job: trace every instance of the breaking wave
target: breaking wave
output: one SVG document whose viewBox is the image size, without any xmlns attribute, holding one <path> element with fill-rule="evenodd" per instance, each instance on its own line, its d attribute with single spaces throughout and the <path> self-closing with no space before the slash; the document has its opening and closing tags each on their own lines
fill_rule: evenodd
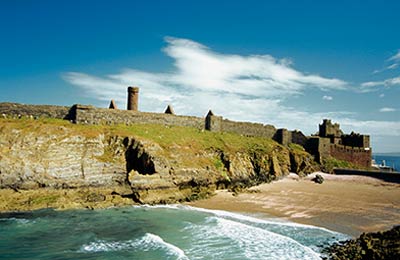
<svg viewBox="0 0 400 260">
<path fill-rule="evenodd" d="M 2 248 L 6 259 L 20 259 L 18 254 L 14 255 L 15 250 L 19 250 L 21 244 L 26 245 L 23 249 L 31 259 L 51 260 L 56 258 L 75 259 L 89 258 L 104 259 L 189 259 L 194 260 L 207 259 L 232 260 L 255 259 L 320 259 L 321 248 L 346 236 L 323 228 L 293 223 L 266 218 L 257 218 L 257 216 L 234 213 L 220 210 L 211 210 L 181 205 L 167 205 L 149 206 L 145 205 L 119 209 L 110 209 L 98 211 L 76 211 L 58 212 L 47 214 L 33 212 L 31 218 L 25 216 L 4 218 L 0 217 L 0 252 Z"/>
<path fill-rule="evenodd" d="M 165 254 L 178 257 L 176 258 L 182 260 L 188 259 L 183 250 L 176 246 L 165 241 L 160 237 L 154 234 L 150 233 L 146 233 L 142 238 L 133 240 L 121 241 L 108 241 L 100 240 L 86 244 L 81 246 L 79 252 L 105 252 L 138 249 L 142 251 L 147 251 L 160 249 L 166 251 Z"/>
<path fill-rule="evenodd" d="M 219 221 L 229 220 L 231 224 L 235 223 L 244 225 L 250 228 L 256 228 L 265 232 L 269 232 L 269 234 L 287 238 L 315 252 L 320 252 L 322 248 L 337 241 L 349 239 L 349 236 L 321 227 L 290 222 L 281 220 L 256 218 L 256 217 L 220 210 L 213 210 L 183 205 L 173 204 L 175 205 L 162 205 L 150 206 L 148 205 L 138 206 L 146 209 L 157 208 L 161 208 L 175 210 L 183 210 L 199 212 L 202 212 L 221 220 Z"/>
<path fill-rule="evenodd" d="M 139 208 L 162 208 L 171 209 L 186 210 L 190 210 L 212 214 L 220 217 L 229 218 L 245 221 L 264 224 L 283 225 L 281 226 L 298 227 L 305 228 L 322 230 L 326 232 L 329 232 L 333 234 L 342 234 L 337 232 L 321 227 L 303 224 L 291 222 L 287 222 L 270 220 L 262 219 L 250 216 L 237 213 L 230 212 L 222 210 L 214 210 L 184 205 L 174 204 L 169 205 L 149 205 L 133 206 Z"/>
<path fill-rule="evenodd" d="M 10 217 L 12 218 L 0 218 L 0 221 L 15 222 L 19 224 L 26 224 L 33 223 L 36 221 L 28 219 L 20 218 Z"/>
<path fill-rule="evenodd" d="M 234 259 L 320 259 L 320 255 L 311 249 L 288 237 L 271 232 L 260 228 L 229 220 L 217 217 L 209 217 L 209 224 L 216 224 L 213 228 L 206 226 L 193 226 L 193 231 L 194 239 L 203 242 L 199 244 L 194 244 L 188 254 L 199 256 L 194 258 L 201 259 L 202 252 L 207 249 L 209 254 L 218 255 L 218 252 L 227 252 L 231 251 L 230 255 L 234 256 Z M 238 252 L 232 252 L 236 250 Z"/>
</svg>

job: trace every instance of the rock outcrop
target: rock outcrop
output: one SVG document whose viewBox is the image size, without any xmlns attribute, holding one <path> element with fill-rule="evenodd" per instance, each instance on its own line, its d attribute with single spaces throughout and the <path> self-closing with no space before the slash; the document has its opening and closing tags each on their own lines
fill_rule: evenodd
<svg viewBox="0 0 400 260">
<path fill-rule="evenodd" d="M 124 194 L 113 192 L 138 203 L 167 203 L 192 200 L 208 196 L 219 188 L 247 187 L 280 178 L 292 171 L 304 176 L 316 169 L 312 156 L 302 150 L 285 147 L 271 140 L 227 134 L 203 132 L 196 129 L 147 126 L 134 130 L 127 127 L 87 126 L 72 125 L 67 122 L 31 120 L 2 120 L 0 130 L 0 189 L 10 188 L 15 190 L 56 189 L 69 189 L 129 186 L 131 191 L 124 190 Z M 87 195 L 87 201 L 100 203 L 106 199 L 105 194 Z"/>
<path fill-rule="evenodd" d="M 77 135 L 68 135 L 68 129 L 59 128 L 59 134 L 42 134 L 38 135 L 34 132 L 28 132 L 21 130 L 15 130 L 8 131 L 3 128 L 0 132 L 1 137 L 0 142 L 0 188 L 11 187 L 15 189 L 32 189 L 48 187 L 55 188 L 74 188 L 90 186 L 106 186 L 124 182 L 126 177 L 123 160 L 117 156 L 113 157 L 114 160 L 105 160 L 102 158 L 109 149 L 110 138 L 106 137 L 102 134 L 91 138 Z"/>
<path fill-rule="evenodd" d="M 400 259 L 400 226 L 396 226 L 389 230 L 384 232 L 370 233 L 364 233 L 358 238 L 335 244 L 324 250 L 328 255 L 328 259 L 339 260 L 345 259 L 364 260 L 398 259 Z"/>
</svg>

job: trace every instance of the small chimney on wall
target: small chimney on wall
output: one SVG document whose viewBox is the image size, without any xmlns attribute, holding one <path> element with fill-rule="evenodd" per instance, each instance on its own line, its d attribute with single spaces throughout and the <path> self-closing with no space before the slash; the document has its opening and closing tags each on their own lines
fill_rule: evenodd
<svg viewBox="0 0 400 260">
<path fill-rule="evenodd" d="M 114 100 L 112 98 L 109 106 L 109 109 L 118 109 L 118 108 Z"/>
<path fill-rule="evenodd" d="M 174 115 L 175 114 L 173 109 L 171 105 L 168 105 L 164 113 L 167 114 L 173 114 Z"/>
<path fill-rule="evenodd" d="M 139 92 L 139 88 L 137 87 L 130 87 L 132 86 L 128 87 L 128 95 L 127 110 L 139 111 L 138 110 L 138 104 Z"/>
</svg>

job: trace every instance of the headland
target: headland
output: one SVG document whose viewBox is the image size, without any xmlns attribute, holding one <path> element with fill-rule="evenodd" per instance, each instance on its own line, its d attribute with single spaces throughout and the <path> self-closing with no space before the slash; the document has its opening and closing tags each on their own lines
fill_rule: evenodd
<svg viewBox="0 0 400 260">
<path fill-rule="evenodd" d="M 398 185 L 381 183 L 364 186 L 363 177 L 356 178 L 354 182 L 332 180 L 326 175 L 327 182 L 319 186 L 304 178 L 311 173 L 318 171 L 332 172 L 337 167 L 368 170 L 371 165 L 371 149 L 368 136 L 354 133 L 344 135 L 339 125 L 326 119 L 319 126 L 319 130 L 315 135 L 307 136 L 297 130 L 277 129 L 271 125 L 233 121 L 217 116 L 210 110 L 204 118 L 176 115 L 170 104 L 164 113 L 138 112 L 138 88 L 128 87 L 128 110 L 120 110 L 112 99 L 109 108 L 99 108 L 85 105 L 59 106 L 0 103 L 0 158 L 0 211 L 32 210 L 42 208 L 98 208 L 137 204 L 160 204 L 192 201 L 210 197 L 219 190 L 245 191 L 254 186 L 279 180 L 274 184 L 257 187 L 261 193 L 244 193 L 233 198 L 229 193 L 220 192 L 210 200 L 200 201 L 196 205 L 234 210 L 239 209 L 270 214 L 279 217 L 287 217 L 295 221 L 314 224 L 353 234 L 366 230 L 374 223 L 377 229 L 394 223 L 399 206 Z M 386 211 L 380 203 L 377 210 L 367 201 L 378 196 L 383 187 L 388 194 L 380 197 L 392 201 L 386 206 L 396 213 L 385 219 Z M 366 211 L 355 211 L 348 215 L 325 205 L 341 205 L 345 200 L 350 207 L 358 202 Z M 345 229 L 349 219 L 363 214 L 370 215 L 377 212 L 373 220 Z M 293 172 L 300 180 L 280 180 Z M 335 226 L 334 219 L 348 219 Z M 224 206 L 222 201 L 229 197 L 230 205 Z M 307 211 L 316 202 L 321 204 Z M 291 202 L 291 197 L 299 199 Z"/>
</svg>

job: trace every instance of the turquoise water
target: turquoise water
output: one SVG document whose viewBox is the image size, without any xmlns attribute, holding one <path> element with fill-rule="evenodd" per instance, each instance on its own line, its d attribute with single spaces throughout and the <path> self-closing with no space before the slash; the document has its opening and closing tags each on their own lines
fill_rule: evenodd
<svg viewBox="0 0 400 260">
<path fill-rule="evenodd" d="M 383 162 L 384 160 L 386 165 L 394 168 L 395 170 L 400 172 L 400 156 L 390 155 L 382 155 L 378 154 L 372 156 L 374 160 L 375 160 L 377 164 L 382 164 L 382 160 Z"/>
<path fill-rule="evenodd" d="M 347 236 L 321 228 L 281 221 L 274 219 L 261 219 L 251 216 L 232 213 L 224 211 L 207 210 L 179 205 L 169 206 L 143 206 L 97 210 L 76 210 L 64 211 L 42 210 L 26 213 L 0 214 L 0 259 L 7 259 L 172 259 L 315 259 L 319 259 L 319 253 L 322 247 L 337 240 L 349 238 Z"/>
</svg>

